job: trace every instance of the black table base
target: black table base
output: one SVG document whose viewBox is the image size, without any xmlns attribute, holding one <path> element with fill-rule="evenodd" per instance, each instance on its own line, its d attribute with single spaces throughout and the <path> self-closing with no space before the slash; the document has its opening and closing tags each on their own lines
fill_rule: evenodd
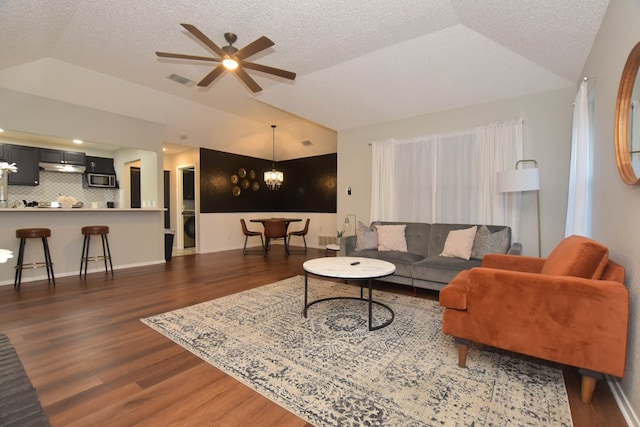
<svg viewBox="0 0 640 427">
<path fill-rule="evenodd" d="M 392 323 L 395 317 L 394 311 L 387 305 L 372 299 L 372 288 L 373 278 L 365 279 L 368 280 L 368 298 L 364 298 L 363 291 L 363 286 L 360 286 L 360 297 L 330 297 L 319 299 L 309 302 L 308 299 L 308 272 L 305 272 L 305 284 L 304 307 L 303 314 L 306 319 L 307 317 L 308 308 L 315 304 L 325 301 L 344 299 L 349 299 L 361 301 L 368 301 L 368 327 L 369 331 L 377 330 L 385 327 Z M 373 303 L 388 310 L 391 315 L 390 319 L 379 325 L 373 326 L 372 321 L 372 313 Z"/>
</svg>

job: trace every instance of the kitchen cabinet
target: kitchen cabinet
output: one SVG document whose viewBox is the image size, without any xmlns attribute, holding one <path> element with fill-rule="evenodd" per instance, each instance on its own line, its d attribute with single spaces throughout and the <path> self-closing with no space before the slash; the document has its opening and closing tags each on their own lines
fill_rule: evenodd
<svg viewBox="0 0 640 427">
<path fill-rule="evenodd" d="M 5 153 L 6 161 L 10 163 L 15 163 L 18 169 L 17 172 L 8 174 L 8 185 L 14 185 L 35 186 L 39 185 L 39 149 L 34 147 L 5 144 L 3 148 Z"/>
<path fill-rule="evenodd" d="M 86 164 L 86 171 L 89 172 L 101 173 L 110 174 L 115 174 L 114 161 L 112 158 L 95 157 L 91 156 L 86 156 L 85 160 Z"/>
<path fill-rule="evenodd" d="M 40 149 L 40 162 L 62 164 L 76 165 L 85 166 L 85 153 L 79 152 L 64 151 L 60 150 L 48 149 Z"/>
</svg>

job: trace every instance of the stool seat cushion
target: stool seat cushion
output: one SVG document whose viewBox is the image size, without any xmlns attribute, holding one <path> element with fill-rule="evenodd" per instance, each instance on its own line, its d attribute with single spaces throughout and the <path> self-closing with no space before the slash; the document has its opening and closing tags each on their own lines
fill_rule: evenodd
<svg viewBox="0 0 640 427">
<path fill-rule="evenodd" d="M 82 227 L 81 232 L 82 230 L 82 234 L 87 235 L 95 235 L 108 234 L 109 232 L 109 227 L 107 226 L 99 225 L 95 225 L 93 226 L 88 226 Z"/>
<path fill-rule="evenodd" d="M 16 237 L 21 239 L 26 238 L 43 238 L 51 236 L 51 230 L 47 228 L 28 228 L 24 229 L 16 229 Z"/>
</svg>

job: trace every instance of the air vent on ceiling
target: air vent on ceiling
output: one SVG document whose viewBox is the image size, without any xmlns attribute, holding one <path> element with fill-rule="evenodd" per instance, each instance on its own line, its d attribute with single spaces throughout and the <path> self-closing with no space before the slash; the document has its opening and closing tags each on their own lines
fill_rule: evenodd
<svg viewBox="0 0 640 427">
<path fill-rule="evenodd" d="M 304 146 L 308 146 L 312 145 L 312 142 L 309 140 L 300 141 L 302 142 L 300 143 Z"/>
<path fill-rule="evenodd" d="M 167 78 L 174 81 L 189 87 L 194 86 L 195 82 L 185 77 L 176 74 L 172 74 L 167 77 Z"/>
</svg>

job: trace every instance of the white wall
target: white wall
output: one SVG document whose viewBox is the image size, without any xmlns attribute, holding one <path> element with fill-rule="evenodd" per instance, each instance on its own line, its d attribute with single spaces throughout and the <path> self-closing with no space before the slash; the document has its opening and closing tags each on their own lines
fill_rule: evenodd
<svg viewBox="0 0 640 427">
<path fill-rule="evenodd" d="M 564 236 L 568 174 L 567 166 L 570 154 L 572 107 L 575 95 L 575 87 L 480 105 L 338 132 L 338 221 L 342 221 L 346 214 L 355 213 L 359 221 L 368 223 L 376 218 L 370 218 L 371 149 L 370 142 L 390 138 L 404 138 L 467 129 L 493 122 L 501 122 L 520 117 L 524 118 L 524 158 L 537 160 L 540 168 L 541 178 L 540 202 L 541 210 L 542 254 L 547 255 Z M 521 241 L 525 254 L 538 256 L 536 223 L 535 193 L 523 196 Z M 352 196 L 346 194 L 347 186 L 352 188 Z"/>
<path fill-rule="evenodd" d="M 584 69 L 584 75 L 594 78 L 593 87 L 595 103 L 595 157 L 597 164 L 594 172 L 593 237 L 610 247 L 610 257 L 627 268 L 626 283 L 630 291 L 631 315 L 629 330 L 629 347 L 627 361 L 627 370 L 624 378 L 613 386 L 619 387 L 633 411 L 635 425 L 640 425 L 640 303 L 640 227 L 638 226 L 640 217 L 640 186 L 630 186 L 623 183 L 617 171 L 613 144 L 614 130 L 614 114 L 619 82 L 628 54 L 636 43 L 640 42 L 640 3 L 636 0 L 612 0 Z"/>
</svg>

